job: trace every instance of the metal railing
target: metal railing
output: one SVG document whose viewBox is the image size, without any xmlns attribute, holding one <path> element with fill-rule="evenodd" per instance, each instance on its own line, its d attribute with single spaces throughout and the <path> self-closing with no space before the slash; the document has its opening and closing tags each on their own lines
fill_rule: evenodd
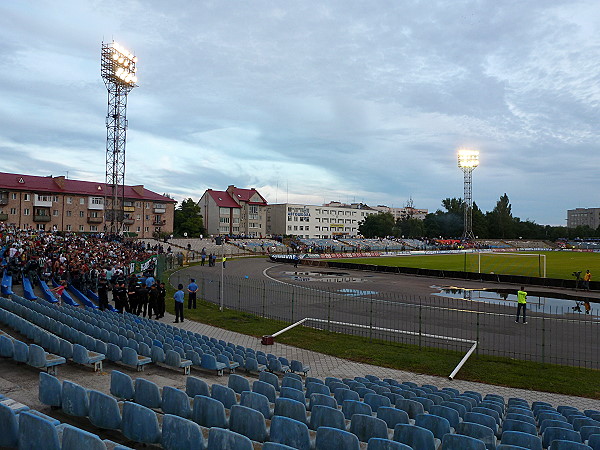
<svg viewBox="0 0 600 450">
<path fill-rule="evenodd" d="M 272 319 L 293 323 L 304 318 L 314 318 L 302 325 L 321 329 L 398 343 L 411 344 L 422 348 L 429 347 L 448 349 L 464 353 L 476 342 L 476 354 L 508 357 L 516 359 L 596 369 L 600 368 L 599 318 L 597 308 L 593 308 L 590 314 L 575 311 L 569 306 L 544 305 L 543 309 L 532 303 L 527 313 L 528 324 L 515 323 L 516 303 L 508 301 L 487 302 L 475 299 L 407 295 L 400 292 L 390 293 L 357 290 L 341 292 L 334 287 L 301 286 L 275 281 L 225 275 L 221 289 L 220 270 L 213 273 L 195 273 L 196 281 L 200 285 L 201 298 L 219 305 L 222 297 L 224 307 Z M 190 280 L 186 274 L 175 273 L 171 279 L 171 284 L 186 283 Z"/>
</svg>

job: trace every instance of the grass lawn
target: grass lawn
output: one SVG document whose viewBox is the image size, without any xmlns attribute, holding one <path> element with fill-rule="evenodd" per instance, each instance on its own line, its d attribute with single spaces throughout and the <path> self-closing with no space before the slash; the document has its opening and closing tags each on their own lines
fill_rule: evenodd
<svg viewBox="0 0 600 450">
<path fill-rule="evenodd" d="M 352 336 L 302 327 L 297 327 L 276 338 L 278 342 L 346 359 L 380 366 L 426 374 L 447 377 L 465 354 L 459 352 L 394 343 L 357 336 Z M 596 370 L 544 364 L 499 357 L 479 356 L 474 354 L 457 375 L 457 379 L 518 388 L 558 393 L 600 399 L 600 371 Z M 262 318 L 251 314 L 228 309 L 219 312 L 218 305 L 200 300 L 196 310 L 183 309 L 186 320 L 192 320 L 259 338 L 263 335 L 269 335 L 286 327 L 290 323 Z M 168 282 L 169 273 L 165 273 L 163 279 L 167 284 L 167 310 L 174 314 L 173 295 L 175 290 Z"/>
<path fill-rule="evenodd" d="M 461 254 L 424 255 L 343 259 L 331 260 L 349 263 L 368 264 L 388 266 L 463 271 L 478 272 L 478 256 L 474 253 Z M 546 276 L 550 278 L 567 279 L 573 280 L 573 271 L 581 271 L 583 275 L 588 268 L 593 276 L 600 277 L 600 253 L 559 251 L 555 252 L 522 252 L 529 254 L 541 254 L 546 255 Z M 481 258 L 481 272 L 514 275 L 539 276 L 539 258 L 534 256 L 520 256 L 506 255 L 502 256 L 485 254 Z"/>
</svg>

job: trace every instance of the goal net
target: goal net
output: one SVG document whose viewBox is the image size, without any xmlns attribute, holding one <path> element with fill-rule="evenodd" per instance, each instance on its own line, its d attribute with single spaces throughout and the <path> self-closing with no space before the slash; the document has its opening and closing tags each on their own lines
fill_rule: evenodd
<svg viewBox="0 0 600 450">
<path fill-rule="evenodd" d="M 477 265 L 476 270 L 480 273 L 492 273 L 510 275 L 517 275 L 535 277 L 546 277 L 546 255 L 542 254 L 534 253 L 506 252 L 478 252 Z"/>
</svg>

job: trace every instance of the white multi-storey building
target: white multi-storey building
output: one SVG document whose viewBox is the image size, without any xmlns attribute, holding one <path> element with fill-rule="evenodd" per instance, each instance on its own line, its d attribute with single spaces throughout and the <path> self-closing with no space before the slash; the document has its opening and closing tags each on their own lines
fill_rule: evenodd
<svg viewBox="0 0 600 450">
<path fill-rule="evenodd" d="M 293 204 L 287 203 L 270 205 L 266 207 L 267 225 L 266 224 L 267 234 L 274 235 L 289 235 L 301 238 L 320 238 L 355 237 L 360 234 L 358 228 L 360 224 L 367 216 L 378 212 L 363 204 L 346 205 L 334 202 L 320 206 L 314 205 Z"/>
<path fill-rule="evenodd" d="M 395 221 L 411 218 L 420 220 L 424 220 L 428 213 L 428 209 L 417 209 L 409 206 L 400 208 L 394 207 L 390 207 L 383 205 L 373 206 L 372 208 L 380 212 L 389 213 L 393 216 Z"/>
</svg>

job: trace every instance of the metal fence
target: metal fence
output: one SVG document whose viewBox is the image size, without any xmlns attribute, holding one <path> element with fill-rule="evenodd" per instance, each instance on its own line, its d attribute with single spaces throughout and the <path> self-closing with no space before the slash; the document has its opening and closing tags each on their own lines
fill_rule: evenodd
<svg viewBox="0 0 600 450">
<path fill-rule="evenodd" d="M 476 340 L 478 353 L 548 363 L 598 369 L 600 352 L 598 340 L 599 318 L 595 310 L 590 314 L 575 311 L 569 306 L 558 306 L 528 303 L 528 324 L 515 323 L 516 303 L 505 301 L 486 302 L 476 298 L 465 299 L 431 296 L 421 296 L 353 290 L 341 292 L 334 287 L 306 285 L 302 286 L 267 280 L 228 276 L 224 276 L 222 296 L 220 274 L 194 273 L 200 287 L 201 297 L 216 304 L 222 303 L 228 308 L 290 323 L 306 318 L 317 319 L 304 322 L 305 326 L 392 342 L 411 344 L 421 347 L 433 347 L 466 352 Z M 173 285 L 188 283 L 189 275 L 175 273 L 170 280 Z"/>
</svg>

